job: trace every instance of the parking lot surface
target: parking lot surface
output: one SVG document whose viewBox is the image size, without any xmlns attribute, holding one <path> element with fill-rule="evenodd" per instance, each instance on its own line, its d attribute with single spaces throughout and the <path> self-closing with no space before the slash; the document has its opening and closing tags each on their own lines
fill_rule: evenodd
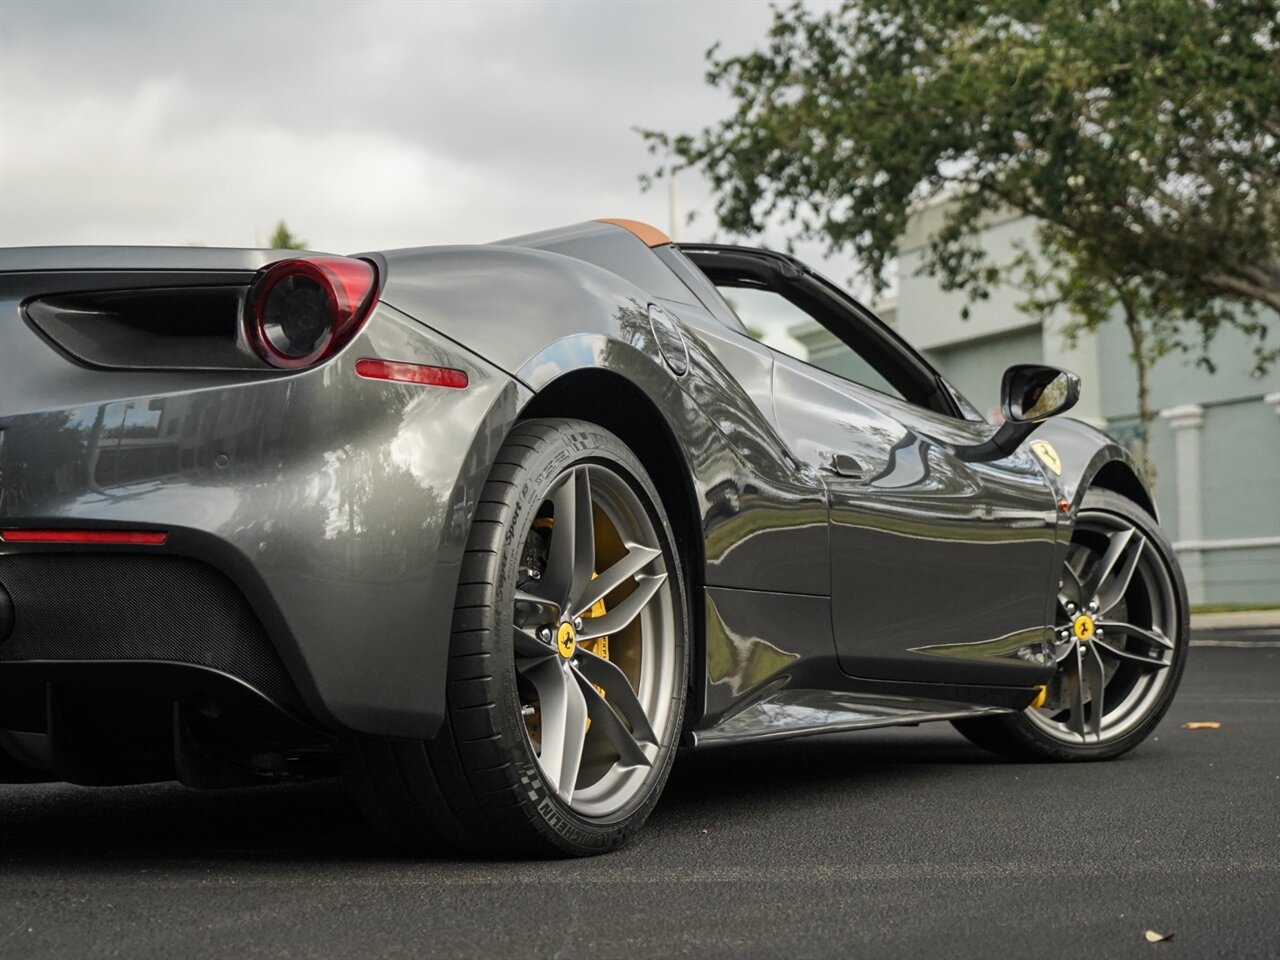
<svg viewBox="0 0 1280 960">
<path fill-rule="evenodd" d="M 680 757 L 662 802 L 640 837 L 617 854 L 585 861 L 520 863 L 412 860 L 383 848 L 338 787 L 325 783 L 206 794 L 170 785 L 90 790 L 66 786 L 0 787 L 0 957 L 424 957 L 741 957 L 1260 957 L 1280 954 L 1280 645 L 1264 642 L 1194 647 L 1181 693 L 1153 739 L 1117 762 L 1069 766 L 1007 763 L 971 746 L 945 724 L 714 750 Z M 1192 721 L 1218 721 L 1217 730 L 1184 730 Z M 1146 930 L 1175 935 L 1169 942 L 1147 943 Z"/>
</svg>

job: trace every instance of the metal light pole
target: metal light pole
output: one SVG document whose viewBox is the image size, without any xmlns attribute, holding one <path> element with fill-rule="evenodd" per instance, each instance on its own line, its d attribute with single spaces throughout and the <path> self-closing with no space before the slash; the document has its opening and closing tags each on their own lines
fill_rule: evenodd
<svg viewBox="0 0 1280 960">
<path fill-rule="evenodd" d="M 679 194 L 676 176 L 673 172 L 668 175 L 669 197 L 669 226 L 668 235 L 672 241 L 678 241 L 679 209 Z"/>
</svg>

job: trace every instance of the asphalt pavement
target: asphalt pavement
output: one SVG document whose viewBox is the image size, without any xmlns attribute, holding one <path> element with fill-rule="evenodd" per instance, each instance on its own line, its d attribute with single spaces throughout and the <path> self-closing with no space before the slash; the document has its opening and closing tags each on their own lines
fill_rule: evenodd
<svg viewBox="0 0 1280 960">
<path fill-rule="evenodd" d="M 91 790 L 65 786 L 0 787 L 0 957 L 768 957 L 1157 957 L 1276 957 L 1280 946 L 1280 644 L 1264 641 L 1193 648 L 1182 690 L 1155 737 L 1122 760 L 1086 765 L 1019 765 L 988 756 L 942 724 L 710 751 L 681 758 L 655 815 L 637 840 L 616 854 L 583 862 L 417 862 L 387 853 L 337 787 L 321 784 L 203 794 L 170 785 Z M 1189 721 L 1218 721 L 1220 729 L 1184 730 Z M 1147 943 L 1147 929 L 1174 936 L 1168 942 Z"/>
</svg>

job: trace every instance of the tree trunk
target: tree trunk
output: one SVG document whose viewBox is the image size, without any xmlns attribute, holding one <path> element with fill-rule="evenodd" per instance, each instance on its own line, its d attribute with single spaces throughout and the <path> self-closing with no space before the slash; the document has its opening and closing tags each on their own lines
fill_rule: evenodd
<svg viewBox="0 0 1280 960">
<path fill-rule="evenodd" d="M 1153 496 L 1156 488 L 1157 476 L 1151 453 L 1151 442 L 1155 413 L 1150 404 L 1148 375 L 1151 361 L 1146 352 L 1146 333 L 1137 314 L 1131 297 L 1123 292 L 1120 299 L 1125 312 L 1125 325 L 1130 338 L 1137 379 L 1137 405 L 1141 431 L 1138 460 Z"/>
</svg>

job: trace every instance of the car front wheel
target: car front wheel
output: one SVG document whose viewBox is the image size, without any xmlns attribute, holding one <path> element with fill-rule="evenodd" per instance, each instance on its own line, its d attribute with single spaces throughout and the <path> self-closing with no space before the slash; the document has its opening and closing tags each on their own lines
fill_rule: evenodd
<svg viewBox="0 0 1280 960">
<path fill-rule="evenodd" d="M 1060 577 L 1052 650 L 1057 669 L 1038 702 L 1019 714 L 957 721 L 954 725 L 973 742 L 1000 753 L 1024 759 L 1083 760 L 1112 758 L 1133 748 L 1150 734 L 1167 710 L 1181 678 L 1189 642 L 1189 614 L 1185 587 L 1171 545 L 1152 517 L 1131 500 L 1100 488 L 1085 494 Z"/>
</svg>

